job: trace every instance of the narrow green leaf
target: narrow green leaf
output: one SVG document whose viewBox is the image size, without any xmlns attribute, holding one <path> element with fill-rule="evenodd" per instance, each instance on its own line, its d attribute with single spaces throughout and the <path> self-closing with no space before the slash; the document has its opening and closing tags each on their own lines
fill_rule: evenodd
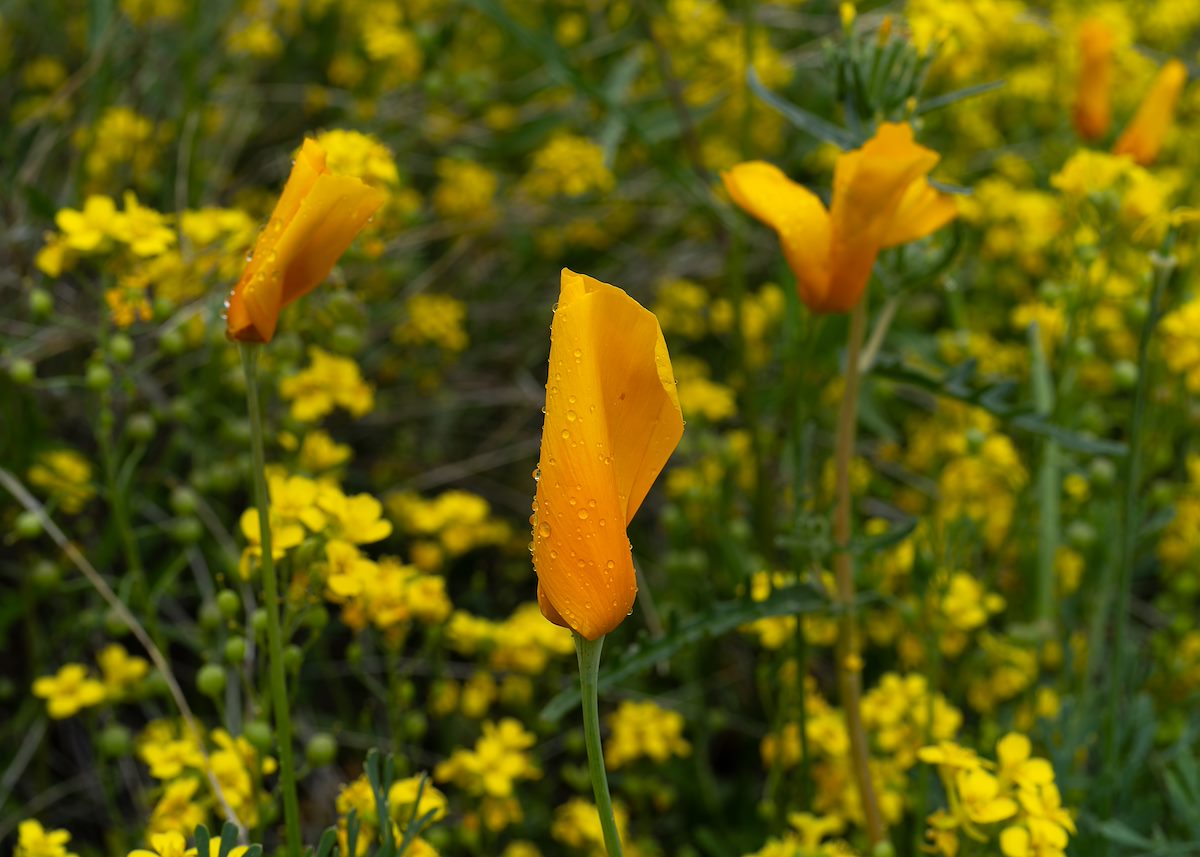
<svg viewBox="0 0 1200 857">
<path fill-rule="evenodd" d="M 858 142 L 850 132 L 835 125 L 820 117 L 790 103 L 769 90 L 760 80 L 752 65 L 747 72 L 748 85 L 762 101 L 782 114 L 797 127 L 820 140 L 833 143 L 843 150 L 853 148 Z"/>
<path fill-rule="evenodd" d="M 915 110 L 915 115 L 922 115 L 951 105 L 963 100 L 983 94 L 1001 88 L 1007 84 L 1005 80 L 997 80 L 962 88 L 921 102 Z"/>
</svg>

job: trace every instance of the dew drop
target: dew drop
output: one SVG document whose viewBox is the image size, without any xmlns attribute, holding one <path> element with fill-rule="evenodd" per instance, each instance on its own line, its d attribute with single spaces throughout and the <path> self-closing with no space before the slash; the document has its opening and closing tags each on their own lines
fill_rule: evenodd
<svg viewBox="0 0 1200 857">
<path fill-rule="evenodd" d="M 568 410 L 566 414 L 566 418 L 569 422 L 573 422 L 577 420 L 577 413 L 573 410 Z"/>
<path fill-rule="evenodd" d="M 582 520 L 586 520 L 588 518 L 588 514 L 587 510 L 580 509 L 578 513 L 578 517 Z"/>
<path fill-rule="evenodd" d="M 570 438 L 570 434 L 567 429 L 563 429 L 561 433 L 562 440 L 566 440 Z"/>
<path fill-rule="evenodd" d="M 543 538 L 548 538 L 551 533 L 551 527 L 547 521 L 543 521 L 538 524 L 538 535 Z"/>
<path fill-rule="evenodd" d="M 606 563 L 606 568 L 611 570 L 615 568 L 615 562 L 612 560 L 608 560 Z"/>
<path fill-rule="evenodd" d="M 535 467 L 532 473 L 532 477 L 535 482 L 540 479 L 540 469 Z"/>
</svg>

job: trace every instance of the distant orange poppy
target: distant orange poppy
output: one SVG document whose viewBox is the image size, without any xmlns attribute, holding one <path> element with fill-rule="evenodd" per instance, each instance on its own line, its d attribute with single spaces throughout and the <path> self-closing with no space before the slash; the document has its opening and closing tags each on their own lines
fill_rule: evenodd
<svg viewBox="0 0 1200 857">
<path fill-rule="evenodd" d="M 669 355 L 656 317 L 620 289 L 566 269 L 562 270 L 560 294 L 552 325 L 544 427 L 533 516 L 533 560 L 538 579 L 538 601 L 546 618 L 593 641 L 614 629 L 631 612 L 638 587 L 626 529 L 683 434 L 683 422 Z"/>
<path fill-rule="evenodd" d="M 1156 160 L 1173 118 L 1175 106 L 1187 80 L 1187 67 L 1181 62 L 1172 58 L 1160 70 L 1132 120 L 1118 139 L 1113 150 L 1114 154 L 1129 154 L 1139 165 L 1148 166 Z"/>
<path fill-rule="evenodd" d="M 265 229 L 259 235 L 252 254 L 230 298 L 227 315 L 227 334 L 231 339 L 249 342 L 268 342 L 273 338 L 281 309 L 316 288 L 385 199 L 385 194 L 354 177 L 334 174 L 327 168 L 325 151 L 315 140 L 305 139 L 286 184 Z"/>
<path fill-rule="evenodd" d="M 1076 99 L 1073 115 L 1073 123 L 1078 134 L 1085 140 L 1095 141 L 1107 135 L 1111 121 L 1111 95 L 1114 61 L 1115 37 L 1107 25 L 1099 19 L 1088 19 L 1080 26 L 1078 37 L 1080 56 Z"/>
</svg>

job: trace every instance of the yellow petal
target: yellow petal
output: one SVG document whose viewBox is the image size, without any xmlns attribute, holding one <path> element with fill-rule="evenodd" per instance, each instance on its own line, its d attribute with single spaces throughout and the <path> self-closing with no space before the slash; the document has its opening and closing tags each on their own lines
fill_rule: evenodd
<svg viewBox="0 0 1200 857">
<path fill-rule="evenodd" d="M 757 219 L 777 231 L 787 259 L 797 279 L 797 286 L 802 300 L 814 310 L 824 303 L 830 280 L 830 262 L 829 251 L 831 240 L 829 216 L 819 198 L 809 190 L 791 180 L 777 167 L 763 161 L 753 161 L 737 165 L 722 174 L 724 184 L 734 202 Z"/>
<path fill-rule="evenodd" d="M 1156 160 L 1173 118 L 1176 103 L 1187 80 L 1187 68 L 1182 62 L 1172 59 L 1161 69 L 1131 122 L 1114 145 L 1114 155 L 1128 154 L 1141 166 L 1148 166 Z"/>
<path fill-rule="evenodd" d="M 620 289 L 564 269 L 559 300 L 552 327 L 545 419 L 536 499 L 533 560 L 539 583 L 539 601 L 546 617 L 593 640 L 615 628 L 631 610 L 637 587 L 626 528 L 682 435 L 683 423 L 669 356 L 656 318 Z"/>
</svg>

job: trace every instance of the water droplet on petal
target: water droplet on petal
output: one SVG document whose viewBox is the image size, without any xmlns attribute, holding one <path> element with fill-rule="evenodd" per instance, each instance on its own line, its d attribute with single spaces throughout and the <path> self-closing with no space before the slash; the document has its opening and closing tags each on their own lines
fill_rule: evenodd
<svg viewBox="0 0 1200 857">
<path fill-rule="evenodd" d="M 573 422 L 577 420 L 577 413 L 573 410 L 568 410 L 566 414 L 566 418 L 569 422 Z"/>
<path fill-rule="evenodd" d="M 543 538 L 548 538 L 551 533 L 551 528 L 548 522 L 543 521 L 538 524 L 538 535 Z"/>
</svg>

